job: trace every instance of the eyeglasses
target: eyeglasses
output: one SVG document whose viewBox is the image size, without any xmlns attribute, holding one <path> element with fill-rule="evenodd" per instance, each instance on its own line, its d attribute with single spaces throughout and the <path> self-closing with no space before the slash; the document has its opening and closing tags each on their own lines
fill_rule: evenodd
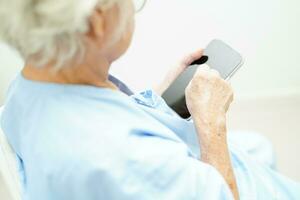
<svg viewBox="0 0 300 200">
<path fill-rule="evenodd" d="M 135 12 L 138 13 L 139 12 L 145 7 L 147 0 L 133 0 L 134 5 L 135 9 Z"/>
</svg>

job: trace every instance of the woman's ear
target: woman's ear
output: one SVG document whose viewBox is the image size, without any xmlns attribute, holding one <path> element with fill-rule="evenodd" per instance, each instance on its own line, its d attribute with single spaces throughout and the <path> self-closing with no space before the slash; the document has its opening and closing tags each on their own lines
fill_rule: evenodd
<svg viewBox="0 0 300 200">
<path fill-rule="evenodd" d="M 103 40 L 105 34 L 105 30 L 104 21 L 105 21 L 103 13 L 99 9 L 95 9 L 90 17 L 89 21 L 90 27 L 90 29 L 88 35 L 91 39 L 101 43 Z"/>
</svg>

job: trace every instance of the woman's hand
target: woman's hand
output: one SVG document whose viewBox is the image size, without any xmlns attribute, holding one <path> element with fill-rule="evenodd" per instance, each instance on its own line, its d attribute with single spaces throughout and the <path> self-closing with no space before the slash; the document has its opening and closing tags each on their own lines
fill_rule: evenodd
<svg viewBox="0 0 300 200">
<path fill-rule="evenodd" d="M 189 84 L 186 89 L 186 100 L 187 106 L 192 116 L 193 117 L 198 119 L 196 120 L 204 126 L 213 125 L 218 126 L 225 126 L 225 121 L 226 113 L 230 105 L 233 100 L 233 91 L 230 85 L 226 81 L 222 79 L 217 71 L 209 68 L 206 64 L 203 67 L 199 67 L 193 78 Z"/>
<path fill-rule="evenodd" d="M 222 79 L 217 71 L 211 69 L 207 66 L 203 67 L 199 67 L 196 73 L 186 89 L 186 100 L 187 106 L 193 118 L 195 127 L 197 131 L 201 152 L 201 160 L 215 167 L 224 178 L 232 192 L 235 199 L 239 199 L 238 190 L 230 158 L 229 150 L 227 145 L 226 128 L 226 113 L 233 99 L 233 92 L 230 85 L 226 81 Z"/>
<path fill-rule="evenodd" d="M 176 79 L 191 63 L 198 59 L 202 57 L 203 53 L 203 49 L 200 49 L 183 57 L 175 66 L 171 68 L 164 79 L 162 83 L 161 83 L 153 89 L 157 92 L 157 94 L 162 95 Z"/>
</svg>

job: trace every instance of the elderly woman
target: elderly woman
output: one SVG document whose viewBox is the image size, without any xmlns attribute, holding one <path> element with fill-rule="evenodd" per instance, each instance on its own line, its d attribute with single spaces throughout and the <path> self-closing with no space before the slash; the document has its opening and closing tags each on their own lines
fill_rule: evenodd
<svg viewBox="0 0 300 200">
<path fill-rule="evenodd" d="M 169 200 L 200 199 L 300 199 L 300 188 L 298 184 L 276 173 L 268 165 L 260 164 L 242 149 L 239 144 L 227 143 L 226 124 L 226 113 L 233 98 L 233 91 L 217 72 L 206 67 L 199 68 L 186 90 L 187 104 L 193 120 L 188 122 L 176 115 L 154 91 L 150 90 L 131 96 L 125 95 L 109 78 L 109 70 L 112 63 L 125 53 L 130 43 L 134 28 L 134 16 L 136 7 L 132 0 L 14 0 L 5 1 L 0 2 L 0 33 L 3 39 L 17 49 L 26 61 L 24 68 L 10 87 L 1 121 L 1 125 L 18 157 L 23 172 L 24 200 L 63 200 L 130 199 L 134 200 L 149 199 Z M 201 49 L 183 59 L 169 75 L 165 82 L 157 88 L 158 93 L 163 92 L 178 75 L 191 63 L 202 56 Z"/>
</svg>

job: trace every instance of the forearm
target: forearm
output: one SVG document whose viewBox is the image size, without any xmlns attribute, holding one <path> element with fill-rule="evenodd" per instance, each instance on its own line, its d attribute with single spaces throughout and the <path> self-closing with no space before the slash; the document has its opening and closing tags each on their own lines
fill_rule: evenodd
<svg viewBox="0 0 300 200">
<path fill-rule="evenodd" d="M 194 121 L 198 134 L 199 142 L 201 150 L 201 160 L 211 165 L 217 169 L 222 175 L 229 186 L 233 194 L 235 199 L 239 199 L 238 189 L 237 186 L 233 170 L 231 163 L 229 151 L 226 138 L 226 124 L 225 120 L 218 121 L 211 123 L 204 122 L 194 117 Z"/>
</svg>

